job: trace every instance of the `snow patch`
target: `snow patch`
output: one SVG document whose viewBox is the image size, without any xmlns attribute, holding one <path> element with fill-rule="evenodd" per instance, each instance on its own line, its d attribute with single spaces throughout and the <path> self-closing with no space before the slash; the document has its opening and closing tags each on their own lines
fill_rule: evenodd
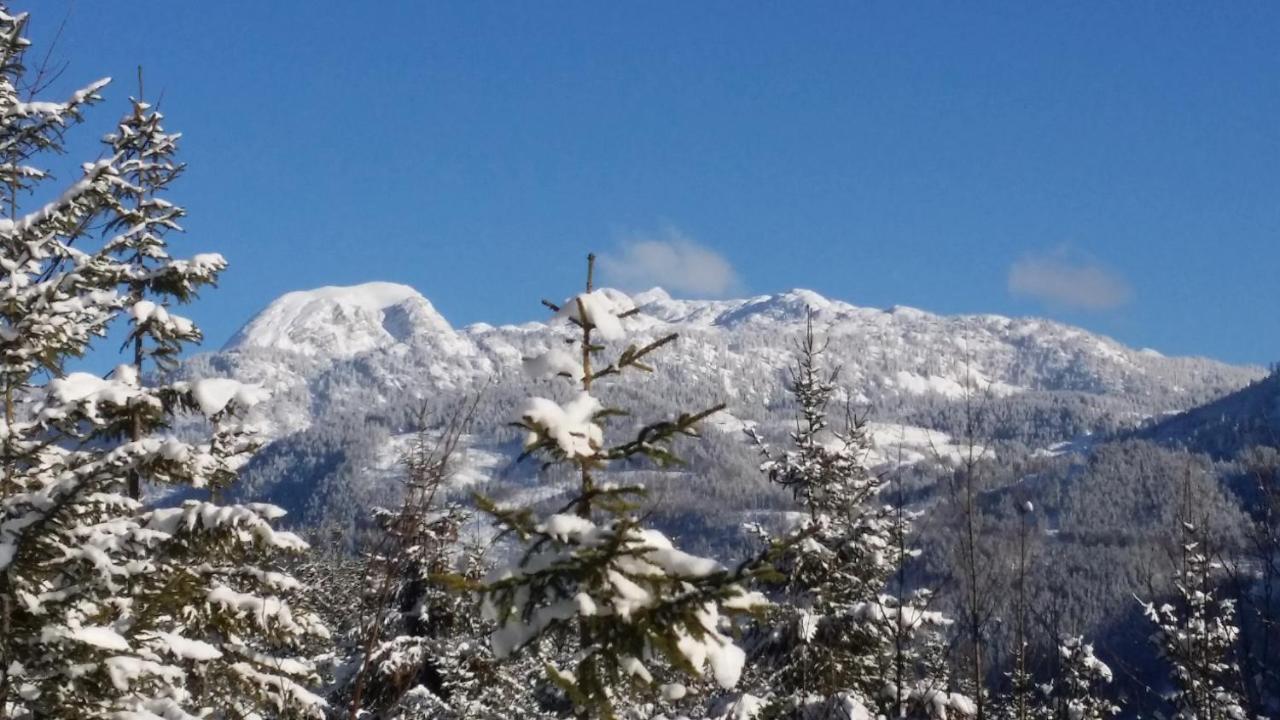
<svg viewBox="0 0 1280 720">
<path fill-rule="evenodd" d="M 114 630 L 105 626 L 90 626 L 77 629 L 71 632 L 71 637 L 81 642 L 111 651 L 126 651 L 130 649 L 128 642 Z"/>
</svg>

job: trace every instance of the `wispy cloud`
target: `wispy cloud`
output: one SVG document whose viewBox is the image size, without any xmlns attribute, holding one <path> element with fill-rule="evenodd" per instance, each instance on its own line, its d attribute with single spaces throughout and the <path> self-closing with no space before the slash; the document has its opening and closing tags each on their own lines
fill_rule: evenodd
<svg viewBox="0 0 1280 720">
<path fill-rule="evenodd" d="M 660 286 L 673 293 L 703 297 L 719 297 L 738 290 L 741 285 L 738 275 L 729 261 L 717 252 L 699 244 L 675 228 L 667 228 L 655 234 L 636 234 L 623 238 L 614 252 L 603 254 L 598 261 L 606 282 L 628 290 L 637 290 Z"/>
<path fill-rule="evenodd" d="M 1104 311 L 1120 307 L 1132 300 L 1133 290 L 1125 279 L 1093 259 L 1081 256 L 1064 247 L 1051 252 L 1026 255 L 1013 263 L 1008 272 L 1008 289 L 1013 295 L 1033 298 L 1050 305 L 1073 309 Z"/>
</svg>

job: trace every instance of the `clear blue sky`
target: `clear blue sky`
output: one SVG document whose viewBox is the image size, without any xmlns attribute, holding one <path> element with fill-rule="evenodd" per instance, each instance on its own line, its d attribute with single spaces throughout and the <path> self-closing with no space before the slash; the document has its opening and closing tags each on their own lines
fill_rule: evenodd
<svg viewBox="0 0 1280 720">
<path fill-rule="evenodd" d="M 215 347 L 266 302 L 287 290 L 380 279 L 420 288 L 455 325 L 539 318 L 538 299 L 576 287 L 587 249 L 622 257 L 644 239 L 695 246 L 726 259 L 737 279 L 727 291 L 761 293 L 802 286 L 864 306 L 912 305 L 934 311 L 1048 315 L 1164 352 L 1260 363 L 1280 356 L 1280 3 L 818 3 L 708 2 L 572 3 L 245 1 L 200 2 L 45 0 L 13 5 L 32 12 L 38 52 L 71 8 L 58 56 L 71 63 L 58 91 L 106 74 L 118 79 L 82 134 L 96 138 L 125 107 L 138 63 L 145 66 L 148 96 L 160 92 L 171 129 L 182 130 L 189 173 L 172 196 L 191 212 L 179 252 L 220 250 L 233 262 L 221 286 L 192 310 Z"/>
</svg>

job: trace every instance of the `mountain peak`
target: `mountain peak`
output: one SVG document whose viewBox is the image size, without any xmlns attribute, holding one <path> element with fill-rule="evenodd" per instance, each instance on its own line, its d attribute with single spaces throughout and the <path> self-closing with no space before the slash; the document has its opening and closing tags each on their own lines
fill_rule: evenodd
<svg viewBox="0 0 1280 720">
<path fill-rule="evenodd" d="M 732 310 L 721 315 L 717 320 L 717 324 L 728 326 L 746 323 L 779 322 L 790 323 L 803 322 L 811 311 L 819 315 L 826 311 L 852 310 L 853 306 L 830 300 L 812 290 L 796 288 L 783 292 L 759 296 L 742 301 Z"/>
<path fill-rule="evenodd" d="M 794 288 L 777 294 L 773 297 L 793 303 L 802 303 L 816 310 L 830 305 L 832 301 L 823 296 L 815 291 L 802 288 Z"/>
<path fill-rule="evenodd" d="M 330 286 L 287 293 L 271 303 L 247 323 L 229 340 L 224 349 L 270 348 L 290 351 L 310 356 L 349 357 L 369 350 L 394 344 L 424 333 L 451 331 L 450 325 L 418 291 L 406 285 L 387 282 L 369 282 L 350 286 Z"/>
<path fill-rule="evenodd" d="M 645 314 L 669 323 L 683 323 L 698 326 L 710 326 L 729 327 L 739 325 L 753 325 L 772 322 L 788 324 L 804 322 L 810 308 L 820 315 L 825 312 L 844 313 L 856 310 L 853 305 L 828 299 L 815 291 L 797 288 L 781 292 L 739 299 L 699 300 L 676 300 L 659 287 L 632 296 L 634 301 Z"/>
<path fill-rule="evenodd" d="M 673 298 L 665 289 L 656 286 L 645 291 L 639 292 L 631 297 L 636 306 L 642 306 L 650 303 L 671 301 Z"/>
</svg>

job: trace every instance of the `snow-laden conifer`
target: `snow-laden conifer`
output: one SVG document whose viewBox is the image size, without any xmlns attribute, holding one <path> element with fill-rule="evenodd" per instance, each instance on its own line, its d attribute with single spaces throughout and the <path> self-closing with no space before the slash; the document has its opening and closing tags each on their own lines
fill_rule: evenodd
<svg viewBox="0 0 1280 720">
<path fill-rule="evenodd" d="M 1087 643 L 1080 637 L 1070 637 L 1063 640 L 1058 647 L 1059 670 L 1057 677 L 1040 686 L 1042 700 L 1034 709 L 1033 716 L 1039 720 L 1105 720 L 1115 716 L 1122 709 L 1108 697 L 1109 687 L 1113 679 L 1111 669 L 1094 655 L 1093 646 Z"/>
<path fill-rule="evenodd" d="M 167 234 L 181 230 L 179 223 L 186 211 L 163 196 L 185 168 L 176 158 L 179 135 L 164 131 L 163 115 L 140 98 L 132 98 L 132 111 L 120 121 L 115 131 L 104 138 L 123 182 L 117 184 L 113 216 L 106 227 L 111 235 L 104 249 L 119 261 L 124 271 L 125 301 L 131 327 L 126 343 L 130 357 L 129 378 L 137 384 L 150 369 L 148 361 L 165 369 L 187 344 L 200 342 L 201 334 L 194 322 L 176 313 L 173 305 L 189 302 L 201 286 L 212 284 L 227 264 L 222 256 L 208 252 L 183 261 L 170 257 Z M 136 397 L 127 409 L 124 430 L 132 442 L 166 424 L 164 404 L 156 391 Z M 200 486 L 216 487 L 231 482 L 235 469 L 227 469 L 220 476 L 215 473 L 189 480 Z M 140 498 L 142 477 L 137 473 L 130 474 L 129 495 Z M 222 442 L 235 442 L 230 438 L 222 438 Z"/>
<path fill-rule="evenodd" d="M 774 604 L 753 645 L 753 659 L 759 659 L 755 684 L 771 695 L 768 713 L 773 717 L 833 718 L 846 716 L 855 705 L 874 715 L 877 710 L 897 717 L 932 714 L 967 707 L 965 698 L 949 693 L 944 679 L 921 674 L 926 640 L 949 622 L 941 614 L 928 609 L 929 593 L 919 592 L 900 597 L 891 592 L 890 582 L 914 553 L 907 544 L 911 514 L 904 507 L 890 508 L 879 498 L 885 482 L 865 464 L 869 445 L 863 422 L 846 406 L 839 426 L 832 427 L 829 407 L 837 390 L 837 371 L 823 368 L 823 347 L 814 334 L 811 314 L 799 345 L 788 388 L 798 412 L 786 449 L 774 450 L 753 430 L 747 431 L 765 456 L 761 468 L 771 481 L 791 491 L 801 509 L 799 526 L 779 542 L 781 552 L 776 564 L 782 581 L 771 588 Z"/>
<path fill-rule="evenodd" d="M 577 650 L 565 663 L 548 663 L 547 672 L 569 697 L 577 717 L 616 717 L 620 700 L 632 693 L 650 697 L 684 695 L 679 676 L 708 677 L 724 689 L 736 686 L 746 657 L 730 636 L 729 616 L 759 607 L 764 600 L 741 585 L 759 570 L 753 563 L 730 570 L 716 561 L 682 552 L 664 534 L 644 526 L 636 504 L 644 497 L 643 488 L 600 482 L 597 473 L 607 466 L 646 458 L 664 467 L 677 461 L 670 444 L 676 437 L 696 435 L 696 423 L 720 409 L 716 407 L 646 424 L 616 442 L 606 430 L 607 420 L 626 413 L 610 406 L 598 395 L 606 379 L 620 379 L 634 370 L 646 370 L 651 353 L 676 339 L 672 334 L 644 344 L 632 343 L 610 357 L 605 354 L 628 337 L 627 319 L 636 310 L 624 296 L 592 288 L 590 257 L 586 290 L 561 304 L 548 303 L 571 333 L 564 345 L 528 362 L 530 371 L 571 386 L 564 395 L 529 398 L 517 423 L 526 432 L 525 452 L 548 463 L 570 466 L 578 486 L 560 512 L 538 518 L 530 508 L 503 508 L 485 502 L 500 524 L 519 544 L 517 560 L 493 573 L 482 590 L 487 617 L 498 625 L 491 638 L 496 656 L 515 655 L 549 633 L 570 634 Z"/>
<path fill-rule="evenodd" d="M 82 354 L 92 338 L 100 334 L 121 302 L 115 287 L 120 272 L 110 257 L 76 247 L 91 225 L 107 213 L 115 186 L 121 182 L 110 159 L 84 165 L 79 175 L 47 204 L 30 210 L 25 205 L 28 194 L 52 184 L 50 173 L 38 165 L 44 152 L 59 152 L 64 132 L 81 121 L 84 108 L 99 101 L 104 80 L 89 84 L 62 102 L 23 100 L 21 95 L 27 73 L 22 61 L 29 44 L 22 34 L 27 18 L 0 7 L 0 180 L 3 184 L 0 225 L 0 381 L 3 385 L 4 419 L 0 429 L 3 475 L 0 479 L 0 716 L 22 718 L 41 713 L 67 715 L 65 709 L 81 703 L 92 713 L 97 686 L 108 680 L 101 676 L 89 678 L 76 665 L 87 660 L 105 661 L 107 653 L 125 642 L 114 630 L 100 623 L 95 611 L 119 597 L 114 590 L 125 569 L 111 554 L 117 535 L 138 529 L 132 523 L 112 523 L 125 500 L 112 494 L 76 492 L 96 467 L 66 466 L 73 452 L 51 444 L 32 403 L 45 392 L 37 386 L 43 374 L 60 372 L 66 359 Z M 96 569 L 101 582 L 81 586 L 82 569 Z"/>
<path fill-rule="evenodd" d="M 1203 528 L 1189 520 L 1189 513 L 1184 513 L 1180 530 L 1180 559 L 1173 584 L 1173 597 L 1165 602 L 1152 601 L 1143 603 L 1143 612 L 1155 627 L 1151 639 L 1169 666 L 1172 689 L 1168 697 L 1177 720 L 1242 720 L 1246 717 L 1239 691 L 1239 671 L 1233 659 L 1239 632 L 1236 622 L 1234 601 L 1219 594 L 1217 584 L 1221 579 L 1221 563 L 1210 556 Z"/>
<path fill-rule="evenodd" d="M 298 537 L 271 528 L 281 511 L 266 505 L 221 506 L 193 499 L 175 507 L 144 505 L 130 487 L 208 487 L 229 481 L 250 447 L 238 416 L 261 395 L 229 379 L 149 385 L 138 363 L 123 364 L 108 377 L 64 371 L 66 360 L 81 354 L 113 318 L 128 311 L 134 319 L 134 337 L 146 336 L 175 352 L 182 342 L 200 337 L 194 325 L 140 299 L 155 270 L 122 256 L 130 238 L 151 234 L 143 252 L 159 257 L 165 242 L 151 231 L 170 220 L 146 219 L 128 199 L 154 195 L 164 184 L 149 184 L 147 164 L 168 162 L 173 144 L 157 124 L 134 135 L 136 151 L 115 147 L 47 204 L 24 210 L 25 194 L 53 179 L 37 165 L 41 153 L 61 150 L 62 135 L 98 97 L 105 80 L 94 83 L 62 102 L 19 100 L 24 81 L 25 18 L 0 10 L 0 176 L 6 195 L 0 220 L 0 379 L 4 386 L 3 474 L 0 480 L 0 716 L 15 718 L 71 717 L 166 718 L 247 716 L 319 717 L 324 702 L 306 688 L 315 678 L 310 664 L 296 652 L 306 640 L 325 637 L 324 626 L 289 603 L 301 588 L 274 567 L 273 557 L 306 548 Z M 215 430 L 205 440 L 178 439 L 167 429 L 174 415 L 183 412 L 201 413 Z M 196 256 L 182 274 L 211 280 L 224 263 L 214 256 Z M 163 291 L 179 301 L 189 298 L 168 285 Z"/>
</svg>

